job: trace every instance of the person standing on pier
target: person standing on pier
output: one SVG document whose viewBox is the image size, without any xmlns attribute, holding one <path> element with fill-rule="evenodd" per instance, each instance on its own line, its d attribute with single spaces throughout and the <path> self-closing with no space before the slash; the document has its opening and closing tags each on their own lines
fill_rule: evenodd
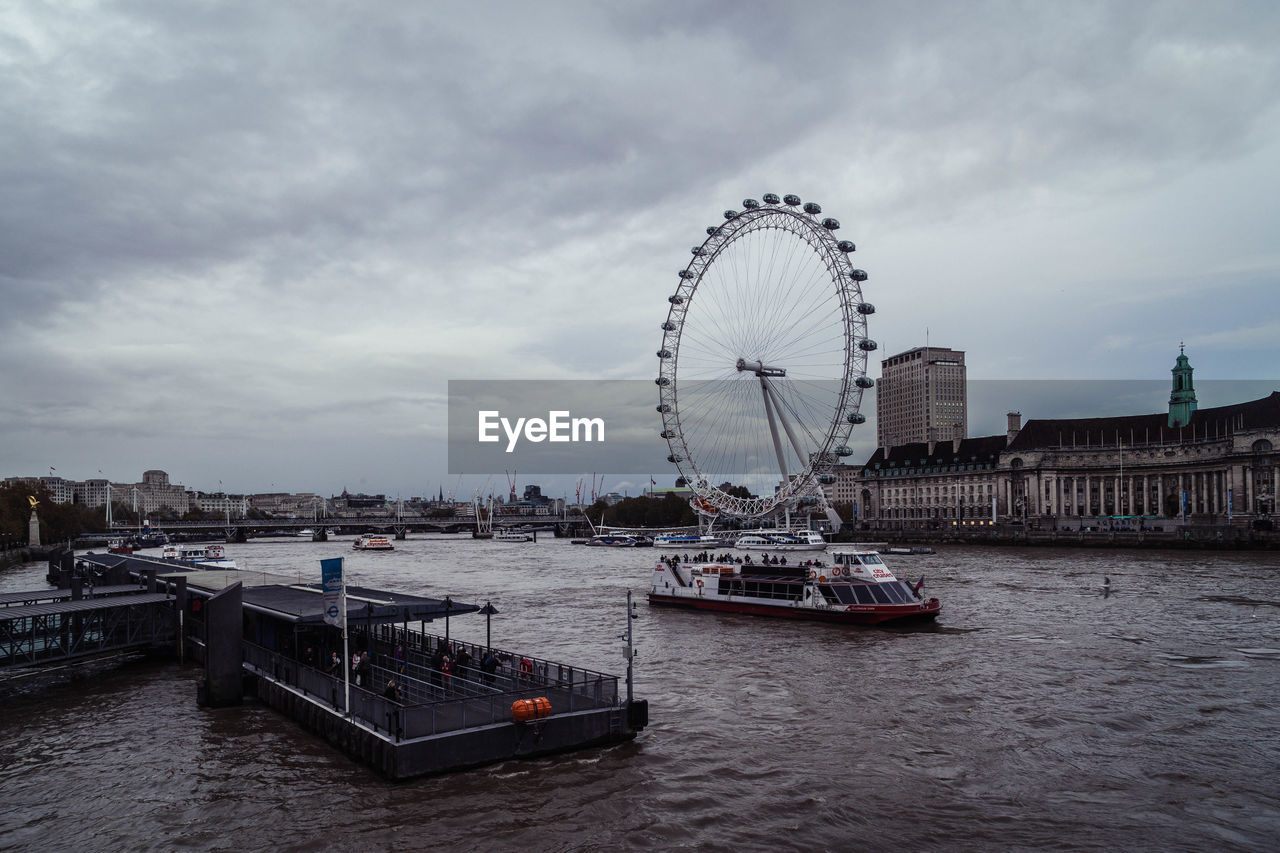
<svg viewBox="0 0 1280 853">
<path fill-rule="evenodd" d="M 398 643 L 394 651 L 395 668 L 397 673 L 403 675 L 405 671 L 405 652 L 403 643 Z"/>
<path fill-rule="evenodd" d="M 432 658 L 430 670 L 431 676 L 431 682 L 434 687 L 439 688 L 443 687 L 443 674 L 445 655 L 442 647 L 438 647 Z"/>
<path fill-rule="evenodd" d="M 357 667 L 357 684 L 367 690 L 373 686 L 371 681 L 372 671 L 372 665 L 368 651 L 361 652 L 359 663 Z"/>
</svg>

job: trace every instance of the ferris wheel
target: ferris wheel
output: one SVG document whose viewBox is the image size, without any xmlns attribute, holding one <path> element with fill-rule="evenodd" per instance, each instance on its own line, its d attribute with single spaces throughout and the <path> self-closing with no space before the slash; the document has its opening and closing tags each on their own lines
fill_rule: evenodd
<svg viewBox="0 0 1280 853">
<path fill-rule="evenodd" d="M 679 284 L 670 301 L 659 357 L 659 411 L 672 462 L 695 495 L 693 505 L 703 514 L 755 519 L 810 504 L 826 505 L 820 486 L 834 482 L 833 465 L 853 453 L 847 443 L 853 427 L 867 420 L 859 410 L 864 391 L 875 384 L 866 374 L 868 355 L 878 347 L 867 335 L 867 317 L 876 310 L 860 292 L 867 274 L 850 263 L 854 243 L 836 238 L 839 220 L 823 217 L 819 204 L 770 193 L 743 201 L 743 210 L 725 210 L 723 223 L 706 227 L 707 239 L 692 248 L 692 260 L 679 274 Z"/>
</svg>

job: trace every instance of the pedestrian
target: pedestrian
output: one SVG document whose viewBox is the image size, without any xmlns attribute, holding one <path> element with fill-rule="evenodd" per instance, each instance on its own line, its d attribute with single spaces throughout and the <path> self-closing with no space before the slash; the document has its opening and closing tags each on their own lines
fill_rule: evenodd
<svg viewBox="0 0 1280 853">
<path fill-rule="evenodd" d="M 472 664 L 472 658 L 465 646 L 459 646 L 455 659 L 455 668 L 460 676 L 465 677 Z"/>
<path fill-rule="evenodd" d="M 384 698 L 397 702 L 401 702 L 401 692 L 396 680 L 393 678 L 388 680 L 387 684 L 382 694 Z"/>
<path fill-rule="evenodd" d="M 397 673 L 403 675 L 405 671 L 405 652 L 403 643 L 398 643 L 394 651 L 395 668 Z"/>
<path fill-rule="evenodd" d="M 481 665 L 481 669 L 484 675 L 486 685 L 492 685 L 494 681 L 494 675 L 498 666 L 498 659 L 492 650 L 488 650 L 482 660 Z"/>
<path fill-rule="evenodd" d="M 357 683 L 365 689 L 370 689 L 372 686 L 372 663 L 368 651 L 363 651 L 360 656 L 360 659 L 357 670 Z"/>
<path fill-rule="evenodd" d="M 331 655 L 331 659 L 326 673 L 335 677 L 341 674 L 342 661 L 340 656 L 335 650 Z"/>
<path fill-rule="evenodd" d="M 449 655 L 445 654 L 442 659 L 440 671 L 443 688 L 446 694 L 450 693 L 452 685 L 451 682 L 453 670 L 453 663 Z"/>
<path fill-rule="evenodd" d="M 443 688 L 442 674 L 444 666 L 445 655 L 442 647 L 437 647 L 436 651 L 431 660 L 430 675 L 432 685 L 437 688 Z"/>
<path fill-rule="evenodd" d="M 313 648 L 311 646 L 307 646 L 304 653 L 303 663 L 308 667 L 315 667 L 315 657 Z"/>
</svg>

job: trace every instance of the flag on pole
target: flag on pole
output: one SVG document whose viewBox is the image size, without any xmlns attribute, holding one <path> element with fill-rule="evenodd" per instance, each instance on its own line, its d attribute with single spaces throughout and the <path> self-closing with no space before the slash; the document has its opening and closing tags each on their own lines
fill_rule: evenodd
<svg viewBox="0 0 1280 853">
<path fill-rule="evenodd" d="M 324 619 L 327 624 L 341 628 L 344 624 L 345 611 L 343 571 L 343 558 L 321 559 Z"/>
</svg>

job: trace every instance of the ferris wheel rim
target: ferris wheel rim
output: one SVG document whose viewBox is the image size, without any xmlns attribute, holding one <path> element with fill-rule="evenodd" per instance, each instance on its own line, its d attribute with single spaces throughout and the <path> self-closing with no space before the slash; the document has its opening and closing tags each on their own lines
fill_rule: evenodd
<svg viewBox="0 0 1280 853">
<path fill-rule="evenodd" d="M 800 206 L 798 197 L 786 196 L 787 207 L 777 206 L 777 196 L 765 196 L 767 206 L 745 202 L 743 211 L 725 211 L 725 223 L 707 229 L 708 235 L 701 245 L 693 247 L 691 261 L 679 273 L 679 285 L 671 298 L 660 351 L 659 407 L 664 426 L 662 434 L 672 452 L 667 461 L 673 462 L 698 501 L 715 507 L 720 514 L 748 518 L 766 516 L 800 494 L 817 486 L 821 475 L 832 468 L 836 451 L 848 451 L 846 444 L 855 424 L 866 420 L 858 411 L 864 389 L 871 385 L 865 374 L 868 354 L 876 345 L 866 337 L 866 313 L 875 309 L 863 301 L 860 282 L 866 280 L 866 273 L 854 269 L 848 257 L 854 244 L 836 240 L 833 233 L 840 223 L 830 218 L 819 221 L 820 205 L 806 204 L 802 212 L 791 208 Z M 801 454 L 803 471 L 785 477 L 775 494 L 748 498 L 732 495 L 711 484 L 698 462 L 698 448 L 691 448 L 680 417 L 679 366 L 687 316 L 698 290 L 718 259 L 740 240 L 768 229 L 784 230 L 816 252 L 827 272 L 826 287 L 831 287 L 839 305 L 842 353 L 838 393 L 830 423 L 825 426 L 820 445 L 805 463 Z M 767 369 L 762 361 L 752 362 L 761 377 Z M 744 359 L 738 358 L 737 370 L 742 371 Z"/>
</svg>

